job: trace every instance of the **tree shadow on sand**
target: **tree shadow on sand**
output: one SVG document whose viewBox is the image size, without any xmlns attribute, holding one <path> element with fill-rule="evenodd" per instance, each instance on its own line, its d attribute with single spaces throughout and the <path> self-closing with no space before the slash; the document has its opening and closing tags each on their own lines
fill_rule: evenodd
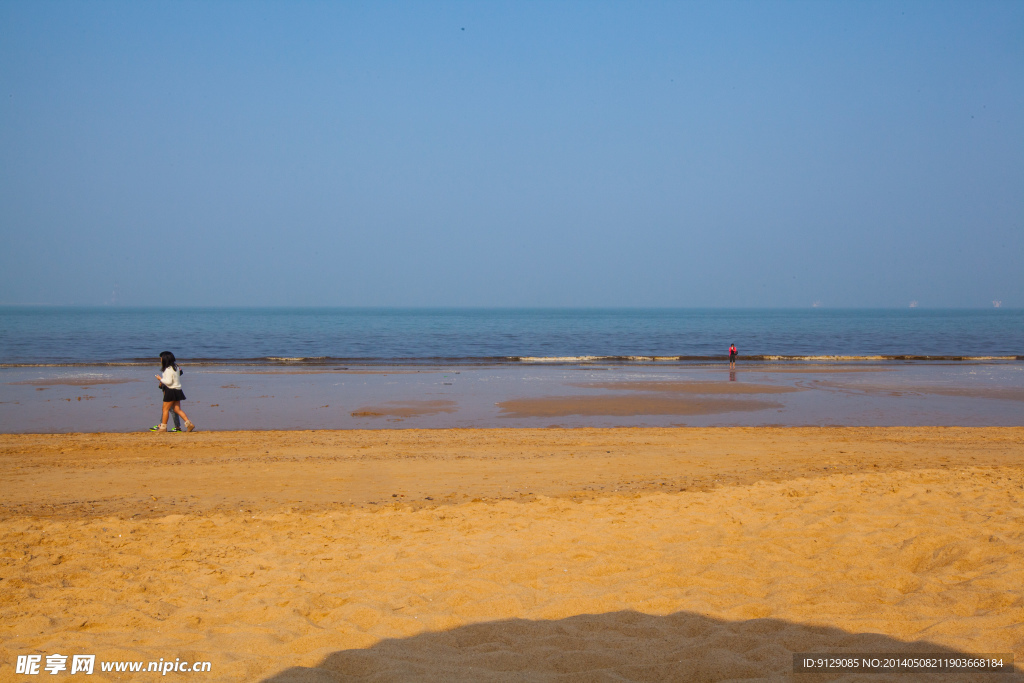
<svg viewBox="0 0 1024 683">
<path fill-rule="evenodd" d="M 630 611 L 575 616 L 554 621 L 502 620 L 383 641 L 369 648 L 334 652 L 314 667 L 292 667 L 266 679 L 266 683 L 320 683 L 343 681 L 623 681 L 795 680 L 808 682 L 833 680 L 894 681 L 906 680 L 1023 682 L 1024 676 L 1018 667 L 1011 673 L 882 674 L 832 673 L 793 673 L 793 652 L 941 654 L 955 656 L 968 654 L 923 641 L 905 642 L 880 634 L 847 632 L 836 628 L 804 625 L 775 619 L 725 621 L 686 611 L 658 617 Z"/>
</svg>

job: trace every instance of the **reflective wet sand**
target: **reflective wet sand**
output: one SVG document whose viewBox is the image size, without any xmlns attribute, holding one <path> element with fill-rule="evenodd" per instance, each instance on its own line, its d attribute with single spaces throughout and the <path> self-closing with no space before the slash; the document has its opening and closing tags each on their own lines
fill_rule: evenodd
<svg viewBox="0 0 1024 683">
<path fill-rule="evenodd" d="M 610 416 L 618 417 L 655 416 L 699 416 L 758 411 L 782 408 L 782 404 L 768 401 L 709 398 L 689 399 L 659 396 L 631 395 L 620 396 L 559 396 L 508 400 L 497 403 L 500 418 L 547 418 L 577 416 L 587 417 Z"/>
<path fill-rule="evenodd" d="M 734 381 L 727 382 L 703 381 L 682 382 L 676 381 L 627 381 L 613 382 L 568 383 L 567 386 L 583 389 L 603 389 L 611 391 L 649 392 L 708 395 L 723 394 L 765 394 L 788 393 L 799 390 L 797 387 Z"/>
<path fill-rule="evenodd" d="M 1024 395 L 1024 362 L 922 363 L 886 362 L 861 365 L 812 363 L 741 363 L 731 373 L 727 367 L 653 363 L 530 365 L 316 369 L 306 368 L 184 367 L 185 411 L 202 430 L 301 429 L 643 426 L 865 425 L 1020 425 Z M 0 424 L 4 432 L 45 432 L 140 431 L 159 421 L 161 394 L 146 368 L 1 368 L 0 373 Z"/>
</svg>

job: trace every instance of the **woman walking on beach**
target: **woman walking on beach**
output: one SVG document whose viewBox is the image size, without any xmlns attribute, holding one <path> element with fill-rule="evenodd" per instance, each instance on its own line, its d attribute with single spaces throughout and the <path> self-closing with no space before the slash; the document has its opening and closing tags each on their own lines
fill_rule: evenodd
<svg viewBox="0 0 1024 683">
<path fill-rule="evenodd" d="M 730 368 L 735 368 L 735 364 L 737 353 L 737 349 L 734 343 L 729 347 L 729 358 Z"/>
<path fill-rule="evenodd" d="M 164 350 L 160 355 L 162 375 L 155 375 L 160 381 L 160 386 L 163 391 L 163 402 L 161 423 L 150 430 L 153 431 L 166 432 L 168 418 L 171 410 L 185 421 L 186 431 L 190 432 L 194 430 L 195 426 L 180 407 L 180 401 L 187 400 L 181 388 L 180 378 L 182 373 L 177 366 L 173 353 Z"/>
</svg>

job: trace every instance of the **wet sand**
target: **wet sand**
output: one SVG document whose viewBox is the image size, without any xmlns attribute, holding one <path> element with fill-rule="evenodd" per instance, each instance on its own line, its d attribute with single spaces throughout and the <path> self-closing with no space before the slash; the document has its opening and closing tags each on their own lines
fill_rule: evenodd
<svg viewBox="0 0 1024 683">
<path fill-rule="evenodd" d="M 866 366 L 827 364 L 819 364 L 781 365 L 766 363 L 754 365 L 744 365 L 738 362 L 738 367 L 751 372 L 777 374 L 781 373 L 802 374 L 838 374 L 892 372 L 898 372 L 898 367 L 888 367 L 877 365 Z"/>
<path fill-rule="evenodd" d="M 138 379 L 128 378 L 43 378 L 23 381 L 11 382 L 11 386 L 32 386 L 39 387 L 62 386 L 72 386 L 87 389 L 94 385 L 111 385 L 132 383 L 142 381 Z"/>
<path fill-rule="evenodd" d="M 210 370 L 211 373 L 246 375 L 288 376 L 293 375 L 379 375 L 383 376 L 392 375 L 408 375 L 421 374 L 422 370 L 407 370 L 391 368 L 381 370 L 349 368 L 285 369 L 260 370 L 247 368 L 243 369 L 233 368 L 229 370 Z"/>
<path fill-rule="evenodd" d="M 562 396 L 514 399 L 497 403 L 500 418 L 551 418 L 573 416 L 656 416 L 661 415 L 684 416 L 711 415 L 741 412 L 749 412 L 782 408 L 782 404 L 771 401 L 715 399 L 691 399 L 657 396 L 620 395 L 616 396 Z"/>
<path fill-rule="evenodd" d="M 378 405 L 361 407 L 351 413 L 351 417 L 392 417 L 403 418 L 435 415 L 443 413 L 451 414 L 457 412 L 457 403 L 453 401 L 439 400 L 409 400 L 407 401 L 391 401 Z"/>
<path fill-rule="evenodd" d="M 725 394 L 775 394 L 799 391 L 798 387 L 754 383 L 695 381 L 684 382 L 672 381 L 633 381 L 569 383 L 568 386 L 587 389 L 602 389 L 614 391 L 650 392 L 706 395 Z"/>
<path fill-rule="evenodd" d="M 18 654 L 93 653 L 100 660 L 199 659 L 213 664 L 202 680 L 708 680 L 791 676 L 793 651 L 949 652 L 1024 653 L 1024 430 L 1017 428 L 829 428 L 441 430 L 32 435 L 0 435 L 0 517 L 4 554 L 0 579 L 0 680 L 14 680 L 12 663 Z M 130 680 L 97 671 L 91 680 Z M 907 676 L 871 676 L 869 680 L 907 680 Z M 1024 680 L 1018 675 L 977 680 Z"/>
<path fill-rule="evenodd" d="M 893 361 L 850 368 L 841 364 L 740 364 L 734 372 L 726 366 L 666 365 L 635 363 L 592 365 L 512 365 L 435 367 L 298 367 L 260 368 L 213 366 L 186 367 L 184 409 L 202 430 L 268 430 L 416 428 L 664 427 L 785 426 L 1015 426 L 1021 424 L 1020 400 L 1024 394 L 1024 364 L 1018 362 L 982 363 L 905 363 Z M 0 424 L 5 432 L 46 433 L 145 431 L 159 419 L 162 396 L 147 368 L 0 368 Z"/>
<path fill-rule="evenodd" d="M 984 388 L 889 384 L 848 384 L 839 382 L 815 381 L 808 386 L 815 388 L 826 388 L 870 395 L 901 396 L 914 395 L 926 395 L 977 398 L 1016 401 L 1024 401 L 1024 388 L 1010 387 L 988 387 Z"/>
</svg>

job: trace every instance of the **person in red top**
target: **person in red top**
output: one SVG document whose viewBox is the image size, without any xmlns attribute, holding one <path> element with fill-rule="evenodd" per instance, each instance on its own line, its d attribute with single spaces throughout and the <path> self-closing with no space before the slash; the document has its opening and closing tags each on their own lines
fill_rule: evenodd
<svg viewBox="0 0 1024 683">
<path fill-rule="evenodd" d="M 735 344 L 732 344 L 729 349 L 729 358 L 730 368 L 735 368 L 735 362 L 737 354 L 738 353 Z"/>
</svg>

